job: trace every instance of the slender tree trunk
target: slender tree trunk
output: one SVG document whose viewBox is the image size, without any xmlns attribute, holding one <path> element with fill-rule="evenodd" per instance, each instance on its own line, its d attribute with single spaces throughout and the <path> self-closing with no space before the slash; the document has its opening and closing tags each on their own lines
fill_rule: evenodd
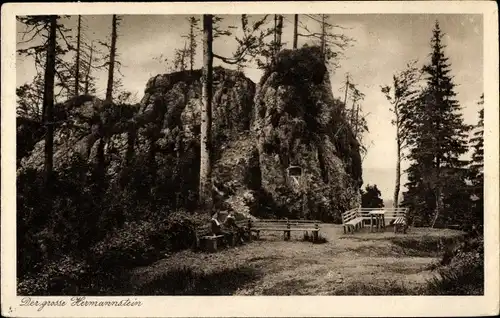
<svg viewBox="0 0 500 318">
<path fill-rule="evenodd" d="M 345 89 L 344 104 L 344 108 L 347 109 L 347 98 L 348 94 L 349 82 L 349 78 L 350 77 L 346 76 L 346 85 Z"/>
<path fill-rule="evenodd" d="M 113 81 L 115 61 L 116 50 L 117 30 L 117 16 L 113 14 L 112 23 L 111 48 L 110 49 L 110 58 L 108 72 L 108 78 L 106 94 L 106 101 L 110 102 L 112 101 L 113 85 Z"/>
<path fill-rule="evenodd" d="M 56 46 L 57 16 L 50 16 L 49 31 L 46 59 L 46 64 L 44 78 L 44 97 L 43 102 L 44 116 L 44 120 L 46 128 L 45 144 L 44 153 L 45 157 L 44 168 L 45 185 L 49 187 L 52 176 L 53 166 L 53 138 L 54 130 L 53 121 L 54 93 L 55 70 Z"/>
<path fill-rule="evenodd" d="M 203 55 L 202 92 L 201 128 L 200 176 L 199 195 L 200 206 L 205 208 L 211 213 L 213 203 L 212 196 L 211 161 L 211 133 L 212 111 L 212 71 L 213 61 L 212 42 L 213 38 L 212 21 L 212 15 L 203 15 Z"/>
<path fill-rule="evenodd" d="M 357 137 L 359 126 L 359 113 L 360 105 L 358 101 L 356 104 L 356 110 L 355 123 L 355 127 L 354 125 L 355 129 L 355 138 Z"/>
<path fill-rule="evenodd" d="M 436 186 L 435 187 L 435 195 L 436 199 L 435 208 L 435 215 L 432 222 L 431 227 L 432 228 L 434 227 L 437 220 L 439 216 L 441 208 L 441 195 L 442 191 L 441 186 L 441 179 L 440 181 L 441 176 L 441 172 L 440 167 L 441 159 L 440 154 L 437 154 L 436 159 L 436 173 L 437 177 L 435 179 Z"/>
<path fill-rule="evenodd" d="M 435 194 L 436 200 L 435 207 L 434 216 L 433 220 L 431 224 L 431 228 L 434 228 L 436 222 L 439 216 L 441 207 L 441 190 L 439 186 L 438 186 L 436 190 L 436 196 Z"/>
<path fill-rule="evenodd" d="M 294 17 L 294 23 L 293 40 L 293 49 L 297 49 L 298 43 L 298 14 L 295 14 Z"/>
<path fill-rule="evenodd" d="M 321 28 L 322 26 L 321 37 L 321 46 L 320 44 L 321 52 L 321 56 L 324 60 L 325 58 L 326 39 L 326 15 L 323 14 L 322 17 L 322 21 Z"/>
<path fill-rule="evenodd" d="M 358 135 L 360 126 L 359 123 L 359 112 L 361 108 L 359 101 L 357 101 L 356 104 L 356 119 L 354 123 L 355 130 L 354 137 L 356 138 Z"/>
<path fill-rule="evenodd" d="M 81 15 L 78 16 L 77 38 L 77 49 L 76 53 L 75 74 L 75 93 L 74 91 L 75 97 L 79 95 L 79 89 L 80 81 L 79 83 L 80 75 L 80 56 L 81 36 Z"/>
<path fill-rule="evenodd" d="M 272 49 L 271 64 L 273 68 L 276 63 L 277 49 L 277 19 L 277 15 L 274 15 L 274 18 L 273 41 Z"/>
<path fill-rule="evenodd" d="M 88 65 L 85 81 L 85 95 L 88 95 L 89 91 L 89 87 L 90 75 L 92 66 L 93 50 L 93 43 L 92 41 L 90 49 Z"/>
<path fill-rule="evenodd" d="M 397 127 L 397 132 L 398 130 L 397 137 L 397 152 L 396 173 L 395 187 L 394 194 L 394 200 L 393 205 L 396 209 L 399 205 L 399 195 L 400 189 L 401 169 L 401 143 L 399 133 L 399 127 Z M 396 117 L 397 119 L 397 115 L 396 113 Z"/>
<path fill-rule="evenodd" d="M 110 58 L 108 72 L 108 78 L 106 94 L 106 103 L 112 103 L 113 89 L 114 79 L 114 70 L 116 50 L 117 30 L 117 16 L 113 14 L 112 23 L 112 32 L 111 39 Z M 104 130 L 102 120 L 99 124 L 100 138 L 97 151 L 97 165 L 100 187 L 104 186 L 105 166 L 105 153 L 104 149 L 106 144 L 106 140 L 102 134 Z"/>
<path fill-rule="evenodd" d="M 192 74 L 193 69 L 195 53 L 195 47 L 196 41 L 195 43 L 194 25 L 194 20 L 191 20 L 190 27 L 190 32 L 189 36 L 190 44 L 189 52 L 190 56 L 190 71 Z"/>
<path fill-rule="evenodd" d="M 277 27 L 276 31 L 277 35 L 276 42 L 277 46 L 276 47 L 276 56 L 278 55 L 281 49 L 282 45 L 282 37 L 283 21 L 283 17 L 282 15 L 278 15 L 277 18 Z"/>
<path fill-rule="evenodd" d="M 356 126 L 355 119 L 355 103 L 354 99 L 352 104 L 351 111 L 351 126 L 354 131 L 355 124 Z"/>
<path fill-rule="evenodd" d="M 187 67 L 186 66 L 186 57 L 187 47 L 187 43 L 185 42 L 184 48 L 182 52 L 181 59 L 181 71 L 185 71 Z"/>
<path fill-rule="evenodd" d="M 273 34 L 274 38 L 274 49 L 275 51 L 277 40 L 277 22 L 278 18 L 276 17 L 279 16 L 275 14 L 274 17 L 274 30 Z"/>
</svg>

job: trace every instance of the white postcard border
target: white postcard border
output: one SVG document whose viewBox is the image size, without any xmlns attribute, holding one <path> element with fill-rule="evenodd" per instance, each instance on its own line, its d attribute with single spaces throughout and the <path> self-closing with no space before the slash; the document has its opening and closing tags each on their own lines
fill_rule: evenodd
<svg viewBox="0 0 500 318">
<path fill-rule="evenodd" d="M 498 314 L 499 308 L 499 150 L 499 119 L 498 10 L 495 2 L 485 1 L 411 1 L 404 2 L 382 1 L 367 2 L 272 2 L 231 3 L 227 2 L 195 3 L 26 3 L 7 4 L 2 6 L 2 23 L 1 27 L 2 51 L 1 86 L 2 90 L 1 127 L 1 191 L 2 197 L 1 214 L 1 289 L 2 315 L 21 317 L 140 317 L 255 316 L 346 316 L 465 316 Z M 201 14 L 281 13 L 285 14 L 317 12 L 343 14 L 389 13 L 453 13 L 482 14 L 484 29 L 484 59 L 485 129 L 484 133 L 485 183 L 485 275 L 485 296 L 454 296 L 444 297 L 422 296 L 291 296 L 284 297 L 270 296 L 230 296 L 226 297 L 210 296 L 168 296 L 87 297 L 87 300 L 135 299 L 142 302 L 142 306 L 130 307 L 85 307 L 71 306 L 71 297 L 31 297 L 38 300 L 64 300 L 68 303 L 65 307 L 48 306 L 39 311 L 34 307 L 20 306 L 22 297 L 16 296 L 16 246 L 15 224 L 16 136 L 15 123 L 16 31 L 15 16 L 30 14 Z"/>
</svg>

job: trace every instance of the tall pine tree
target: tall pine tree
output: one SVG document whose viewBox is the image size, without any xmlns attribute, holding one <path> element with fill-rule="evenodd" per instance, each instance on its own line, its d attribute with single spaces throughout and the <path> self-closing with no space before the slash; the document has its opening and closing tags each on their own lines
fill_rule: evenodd
<svg viewBox="0 0 500 318">
<path fill-rule="evenodd" d="M 190 72 L 192 72 L 194 68 L 194 62 L 196 54 L 197 44 L 197 34 L 200 30 L 198 24 L 200 20 L 197 18 L 193 16 L 192 16 L 188 18 L 189 26 L 189 33 L 190 34 L 182 36 L 188 40 L 188 47 L 187 51 L 189 58 L 189 66 Z"/>
<path fill-rule="evenodd" d="M 297 33 L 296 37 L 302 37 L 312 41 L 320 47 L 321 55 L 328 67 L 332 70 L 338 69 L 338 59 L 343 55 L 343 51 L 351 45 L 353 39 L 337 31 L 336 29 L 342 29 L 341 25 L 337 25 L 330 22 L 331 15 L 319 14 L 307 14 L 303 16 L 311 22 L 319 23 L 319 31 L 317 26 L 310 30 L 311 24 L 305 23 L 297 22 L 302 30 L 303 31 Z"/>
<path fill-rule="evenodd" d="M 471 169 L 474 174 L 472 177 L 473 182 L 477 182 L 482 181 L 483 177 L 484 155 L 484 93 L 480 98 L 478 105 L 480 106 L 479 115 L 479 119 L 477 124 L 474 128 L 474 133 L 471 139 L 471 145 L 473 149 Z"/>
<path fill-rule="evenodd" d="M 477 124 L 475 127 L 473 135 L 470 141 L 471 147 L 473 148 L 472 159 L 470 167 L 470 175 L 472 191 L 472 213 L 471 218 L 474 223 L 482 224 L 483 220 L 484 194 L 483 196 L 484 180 L 484 105 L 484 93 L 480 98 L 478 104 L 480 108 L 479 113 L 479 119 Z"/>
<path fill-rule="evenodd" d="M 462 194 L 466 186 L 466 162 L 459 158 L 467 152 L 467 135 L 470 128 L 463 123 L 459 103 L 455 98 L 456 94 L 454 90 L 455 86 L 451 74 L 451 65 L 444 52 L 445 46 L 442 42 L 443 35 L 438 22 L 436 22 L 431 41 L 432 52 L 429 63 L 423 67 L 423 72 L 426 83 L 426 87 L 421 94 L 414 112 L 412 130 L 409 134 L 409 142 L 412 147 L 409 156 L 411 164 L 408 170 L 408 191 L 405 195 L 406 205 L 410 205 L 423 222 L 433 227 L 439 219 L 441 223 L 451 222 L 456 219 L 449 213 L 456 212 L 457 194 Z M 460 195 L 461 199 L 468 200 L 464 195 Z"/>
<path fill-rule="evenodd" d="M 390 121 L 396 127 L 396 149 L 397 153 L 395 186 L 393 204 L 396 209 L 399 205 L 399 200 L 401 173 L 401 163 L 404 158 L 403 152 L 407 147 L 407 139 L 408 123 L 411 118 L 413 113 L 414 101 L 418 97 L 419 91 L 417 86 L 420 79 L 420 74 L 419 70 L 416 66 L 416 61 L 409 62 L 405 69 L 395 74 L 391 85 L 382 86 L 381 90 L 385 95 L 391 106 L 391 111 L 394 115 L 394 119 Z"/>
</svg>

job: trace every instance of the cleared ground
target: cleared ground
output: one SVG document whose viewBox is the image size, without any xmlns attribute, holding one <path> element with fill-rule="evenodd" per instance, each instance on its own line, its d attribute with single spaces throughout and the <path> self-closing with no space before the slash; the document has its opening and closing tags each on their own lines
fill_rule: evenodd
<svg viewBox="0 0 500 318">
<path fill-rule="evenodd" d="M 318 244 L 302 241 L 302 233 L 293 233 L 291 241 L 283 241 L 283 232 L 261 236 L 261 241 L 254 241 L 241 246 L 225 249 L 213 254 L 185 251 L 173 254 L 149 266 L 135 269 L 131 277 L 131 293 L 147 295 L 198 294 L 227 295 L 347 295 L 422 294 L 428 279 L 433 276 L 432 265 L 439 260 L 443 246 L 463 234 L 458 231 L 445 229 L 411 228 L 407 234 L 395 234 L 389 229 L 382 233 L 370 233 L 366 230 L 355 234 L 344 234 L 340 225 L 323 225 L 320 235 L 327 239 L 326 243 Z"/>
</svg>

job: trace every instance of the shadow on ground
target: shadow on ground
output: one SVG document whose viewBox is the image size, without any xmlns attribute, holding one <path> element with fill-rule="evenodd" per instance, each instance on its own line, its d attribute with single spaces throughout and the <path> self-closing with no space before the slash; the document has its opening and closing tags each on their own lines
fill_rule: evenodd
<svg viewBox="0 0 500 318">
<path fill-rule="evenodd" d="M 239 267 L 228 269 L 223 269 L 208 273 L 201 271 L 196 271 L 188 267 L 184 267 L 170 270 L 159 275 L 147 283 L 137 288 L 134 294 L 139 295 L 232 295 L 239 288 L 244 285 L 256 280 L 262 276 L 259 270 L 253 267 L 247 266 L 239 266 Z"/>
<path fill-rule="evenodd" d="M 261 293 L 264 295 L 283 296 L 300 295 L 307 285 L 307 280 L 303 279 L 292 279 L 290 280 L 282 281 L 271 287 L 263 289 Z"/>
</svg>

